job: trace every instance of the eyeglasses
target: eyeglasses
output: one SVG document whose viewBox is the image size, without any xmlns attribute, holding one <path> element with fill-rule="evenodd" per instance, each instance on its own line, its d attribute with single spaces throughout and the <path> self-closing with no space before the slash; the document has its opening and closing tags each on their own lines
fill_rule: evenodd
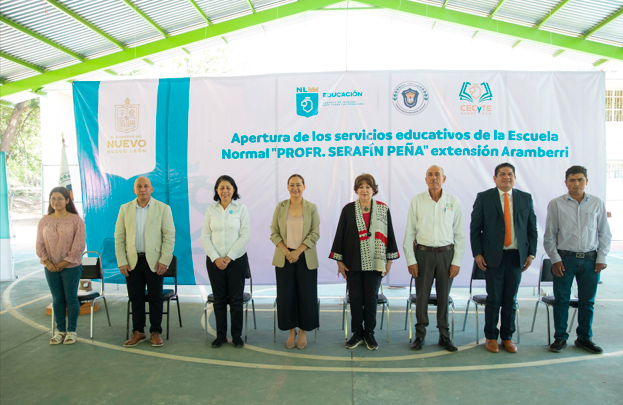
<svg viewBox="0 0 623 405">
<path fill-rule="evenodd" d="M 51 197 L 50 202 L 62 202 L 66 200 L 65 198 L 52 198 Z"/>
</svg>

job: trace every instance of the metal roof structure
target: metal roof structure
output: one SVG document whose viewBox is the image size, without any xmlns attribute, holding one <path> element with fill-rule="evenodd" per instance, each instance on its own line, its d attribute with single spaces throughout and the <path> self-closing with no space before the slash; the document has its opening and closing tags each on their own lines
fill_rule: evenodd
<svg viewBox="0 0 623 405">
<path fill-rule="evenodd" d="M 199 50 L 319 16 L 327 11 L 350 12 L 369 12 L 379 16 L 408 21 L 418 25 L 429 26 L 504 44 L 514 48 L 536 49 L 556 57 L 561 55 L 597 66 L 609 61 L 623 62 L 623 0 L 369 0 L 347 1 L 323 0 L 0 0 L 0 96 L 3 102 L 14 102 L 32 97 L 73 79 L 90 79 L 133 70 L 141 66 Z"/>
</svg>

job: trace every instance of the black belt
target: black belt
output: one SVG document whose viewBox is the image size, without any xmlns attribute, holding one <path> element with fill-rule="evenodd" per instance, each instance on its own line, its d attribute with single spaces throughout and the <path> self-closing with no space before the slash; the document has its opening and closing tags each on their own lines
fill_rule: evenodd
<svg viewBox="0 0 623 405">
<path fill-rule="evenodd" d="M 596 257 L 597 255 L 597 251 L 585 252 L 586 253 L 578 252 L 574 252 L 563 250 L 558 250 L 558 253 L 562 256 L 572 257 L 579 258 L 587 258 Z"/>
<path fill-rule="evenodd" d="M 425 251 L 436 252 L 449 251 L 454 249 L 454 245 L 452 244 L 446 246 L 438 247 L 431 247 L 419 244 L 415 246 L 417 250 L 421 250 Z"/>
<path fill-rule="evenodd" d="M 146 253 L 137 253 L 138 257 L 140 258 L 144 258 L 146 257 L 145 254 Z"/>
</svg>

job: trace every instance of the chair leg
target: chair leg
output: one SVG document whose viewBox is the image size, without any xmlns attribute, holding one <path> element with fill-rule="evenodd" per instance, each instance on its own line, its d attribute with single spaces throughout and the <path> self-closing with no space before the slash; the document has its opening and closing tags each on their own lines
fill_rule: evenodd
<svg viewBox="0 0 623 405">
<path fill-rule="evenodd" d="M 547 317 L 547 325 L 548 341 L 548 345 L 551 345 L 551 339 L 550 324 L 550 320 L 549 307 L 550 306 L 546 305 Z"/>
<path fill-rule="evenodd" d="M 253 317 L 254 325 L 254 329 L 257 329 L 256 322 L 256 317 L 254 304 L 254 300 L 253 299 L 251 300 L 252 306 Z"/>
<path fill-rule="evenodd" d="M 538 309 L 538 306 L 540 301 L 538 299 L 535 306 L 535 307 L 533 319 L 531 331 L 532 333 L 534 330 L 535 322 Z"/>
<path fill-rule="evenodd" d="M 130 339 L 129 338 L 129 331 L 130 315 L 131 315 L 130 308 L 130 300 L 128 299 L 127 313 L 127 317 L 126 334 L 126 340 Z"/>
<path fill-rule="evenodd" d="M 475 308 L 476 324 L 476 328 L 477 346 L 479 343 L 479 326 L 478 305 L 479 304 L 475 303 Z"/>
<path fill-rule="evenodd" d="M 177 305 L 178 315 L 180 327 L 181 329 L 182 325 L 181 311 L 180 307 L 179 296 L 176 296 L 175 300 Z"/>
<path fill-rule="evenodd" d="M 90 338 L 93 339 L 93 309 L 95 301 L 94 299 L 92 302 L 91 300 L 90 313 Z"/>
<path fill-rule="evenodd" d="M 317 302 L 318 312 L 318 318 L 320 318 L 320 301 L 318 298 Z M 317 334 L 319 327 L 319 326 L 315 329 L 315 333 L 314 342 L 317 343 Z"/>
<path fill-rule="evenodd" d="M 516 319 L 517 337 L 517 344 L 520 344 L 520 311 L 518 307 L 516 310 Z"/>
<path fill-rule="evenodd" d="M 410 301 L 408 298 L 406 303 L 405 318 L 405 324 L 404 328 L 406 331 L 407 327 L 407 322 L 409 314 L 409 309 L 410 311 L 409 305 Z M 410 323 L 410 320 L 409 321 Z"/>
<path fill-rule="evenodd" d="M 51 326 L 52 336 L 56 335 L 55 334 L 55 323 L 54 310 L 52 307 L 51 320 Z"/>
<path fill-rule="evenodd" d="M 248 301 L 247 301 L 245 309 L 245 342 L 247 341 L 247 337 L 248 319 Z"/>
<path fill-rule="evenodd" d="M 345 312 L 346 314 L 346 310 L 347 304 L 345 300 L 343 302 L 343 308 L 342 325 L 342 330 L 345 330 L 346 317 Z"/>
<path fill-rule="evenodd" d="M 209 338 L 208 329 L 208 307 L 209 303 L 207 301 L 204 308 L 205 323 L 206 333 L 206 342 Z"/>
<path fill-rule="evenodd" d="M 467 319 L 469 307 L 470 301 L 468 300 L 465 314 L 463 327 L 462 331 L 465 331 Z"/>
<path fill-rule="evenodd" d="M 382 307 L 382 311 L 381 324 L 380 328 L 382 331 L 383 325 L 384 316 L 385 310 L 385 305 L 383 302 Z"/>
<path fill-rule="evenodd" d="M 573 327 L 575 318 L 578 310 L 577 308 L 574 309 L 574 313 L 572 317 L 572 318 L 568 331 L 568 333 L 570 333 Z"/>
<path fill-rule="evenodd" d="M 167 328 L 166 339 L 169 340 L 169 325 L 170 315 L 169 317 L 170 309 L 170 299 L 168 299 L 167 302 L 167 314 L 166 312 L 167 320 Z"/>
<path fill-rule="evenodd" d="M 273 326 L 274 338 L 274 342 L 276 342 L 276 298 L 273 305 Z"/>
<path fill-rule="evenodd" d="M 412 304 L 410 300 L 408 300 L 408 310 L 409 328 L 409 341 L 411 344 L 412 338 Z"/>
<path fill-rule="evenodd" d="M 107 315 L 109 326 L 110 328 L 111 326 L 111 325 L 109 313 L 107 305 L 107 302 L 105 297 L 102 297 L 102 298 L 104 302 Z"/>
<path fill-rule="evenodd" d="M 345 332 L 345 341 L 348 341 L 348 333 L 347 316 L 348 310 L 346 304 L 344 304 L 343 317 L 343 328 Z"/>
<path fill-rule="evenodd" d="M 389 337 L 390 321 L 389 322 L 390 314 L 390 307 L 389 302 L 388 300 L 387 307 L 387 340 L 388 344 L 390 341 Z"/>
<path fill-rule="evenodd" d="M 452 332 L 452 341 L 454 341 L 454 303 L 452 303 L 452 326 L 451 324 L 452 329 L 451 334 Z"/>
</svg>

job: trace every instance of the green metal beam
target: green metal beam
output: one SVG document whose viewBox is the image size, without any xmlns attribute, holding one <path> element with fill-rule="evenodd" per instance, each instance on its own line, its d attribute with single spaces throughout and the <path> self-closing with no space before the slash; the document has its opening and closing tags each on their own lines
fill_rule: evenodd
<svg viewBox="0 0 623 405">
<path fill-rule="evenodd" d="M 356 0 L 360 3 L 385 8 L 391 10 L 402 12 L 469 27 L 479 30 L 512 37 L 518 40 L 525 40 L 571 51 L 580 52 L 623 61 L 623 47 L 617 47 L 566 35 L 545 31 L 532 27 L 527 27 L 503 21 L 488 18 L 440 7 L 432 7 L 422 3 L 397 0 Z"/>
<path fill-rule="evenodd" d="M 539 28 L 545 24 L 548 20 L 571 0 L 563 0 L 542 19 L 538 22 L 535 28 Z"/>
<path fill-rule="evenodd" d="M 122 1 L 131 8 L 142 18 L 158 31 L 162 35 L 166 38 L 170 37 L 171 36 L 159 26 L 132 2 L 129 0 L 120 0 Z"/>
<path fill-rule="evenodd" d="M 442 6 L 442 8 L 446 8 L 447 4 L 448 4 L 449 0 L 445 0 Z"/>
<path fill-rule="evenodd" d="M 556 57 L 560 55 L 566 51 L 562 49 L 561 49 L 557 51 L 551 56 L 555 58 Z"/>
<path fill-rule="evenodd" d="M 41 96 L 47 96 L 48 94 L 41 89 L 43 88 L 36 88 L 38 89 L 33 89 L 32 88 L 31 93 Z"/>
<path fill-rule="evenodd" d="M 85 58 L 81 55 L 68 49 L 57 43 L 20 25 L 9 19 L 0 15 L 0 22 L 1 22 L 31 37 L 39 41 L 47 44 L 54 48 L 59 50 L 83 62 L 85 61 Z"/>
<path fill-rule="evenodd" d="M 598 62 L 593 63 L 593 67 L 597 67 L 609 61 L 609 59 L 604 59 L 606 58 L 596 61 Z"/>
<path fill-rule="evenodd" d="M 118 74 L 112 70 L 110 69 L 104 69 L 103 71 L 113 76 L 118 76 Z"/>
<path fill-rule="evenodd" d="M 505 2 L 507 0 L 500 0 L 496 7 L 495 7 L 489 15 L 488 18 L 491 19 L 494 17 Z"/>
<path fill-rule="evenodd" d="M 40 67 L 12 56 L 0 51 L 0 57 L 3 58 L 20 65 L 32 70 L 36 71 L 42 74 L 46 72 L 43 68 Z"/>
<path fill-rule="evenodd" d="M 143 58 L 142 60 L 149 65 L 152 65 L 153 67 L 154 63 L 152 61 L 147 58 Z"/>
<path fill-rule="evenodd" d="M 120 42 L 97 27 L 66 7 L 57 0 L 45 0 L 51 5 L 55 7 L 62 12 L 66 14 L 77 21 L 93 31 L 99 35 L 103 37 L 118 47 L 123 50 L 128 48 Z"/>
<path fill-rule="evenodd" d="M 512 45 L 512 49 L 513 49 L 519 45 L 519 44 L 523 41 L 519 40 L 517 41 Z"/>
<path fill-rule="evenodd" d="M 181 47 L 181 50 L 187 54 L 189 55 L 192 53 L 186 49 L 187 48 Z"/>
<path fill-rule="evenodd" d="M 5 80 L 6 79 L 0 78 L 0 85 L 4 85 L 5 84 L 9 82 Z"/>
<path fill-rule="evenodd" d="M 189 0 L 189 1 L 200 15 L 201 15 L 205 22 L 209 25 L 213 25 L 213 23 L 211 21 L 199 6 L 194 0 Z"/>
<path fill-rule="evenodd" d="M 14 104 L 4 100 L 0 100 L 0 105 L 11 108 L 15 107 L 14 106 Z"/>
<path fill-rule="evenodd" d="M 623 15 L 623 7 L 620 8 L 620 9 L 605 19 L 594 27 L 589 30 L 585 33 L 583 34 L 582 38 L 586 39 L 605 26 L 616 19 L 620 16 Z"/>
<path fill-rule="evenodd" d="M 139 46 L 135 48 L 128 49 L 55 70 L 39 75 L 6 84 L 0 87 L 0 98 L 49 84 L 70 79 L 80 75 L 108 68 L 119 64 L 138 59 L 142 59 L 167 50 L 184 46 L 210 38 L 219 37 L 231 32 L 250 27 L 255 26 L 338 3 L 336 0 L 301 0 L 275 8 L 271 8 L 206 27 L 200 28 Z"/>
<path fill-rule="evenodd" d="M 256 11 L 253 5 L 250 0 L 247 0 L 247 2 L 249 5 L 252 11 L 252 13 L 256 13 Z"/>
</svg>

